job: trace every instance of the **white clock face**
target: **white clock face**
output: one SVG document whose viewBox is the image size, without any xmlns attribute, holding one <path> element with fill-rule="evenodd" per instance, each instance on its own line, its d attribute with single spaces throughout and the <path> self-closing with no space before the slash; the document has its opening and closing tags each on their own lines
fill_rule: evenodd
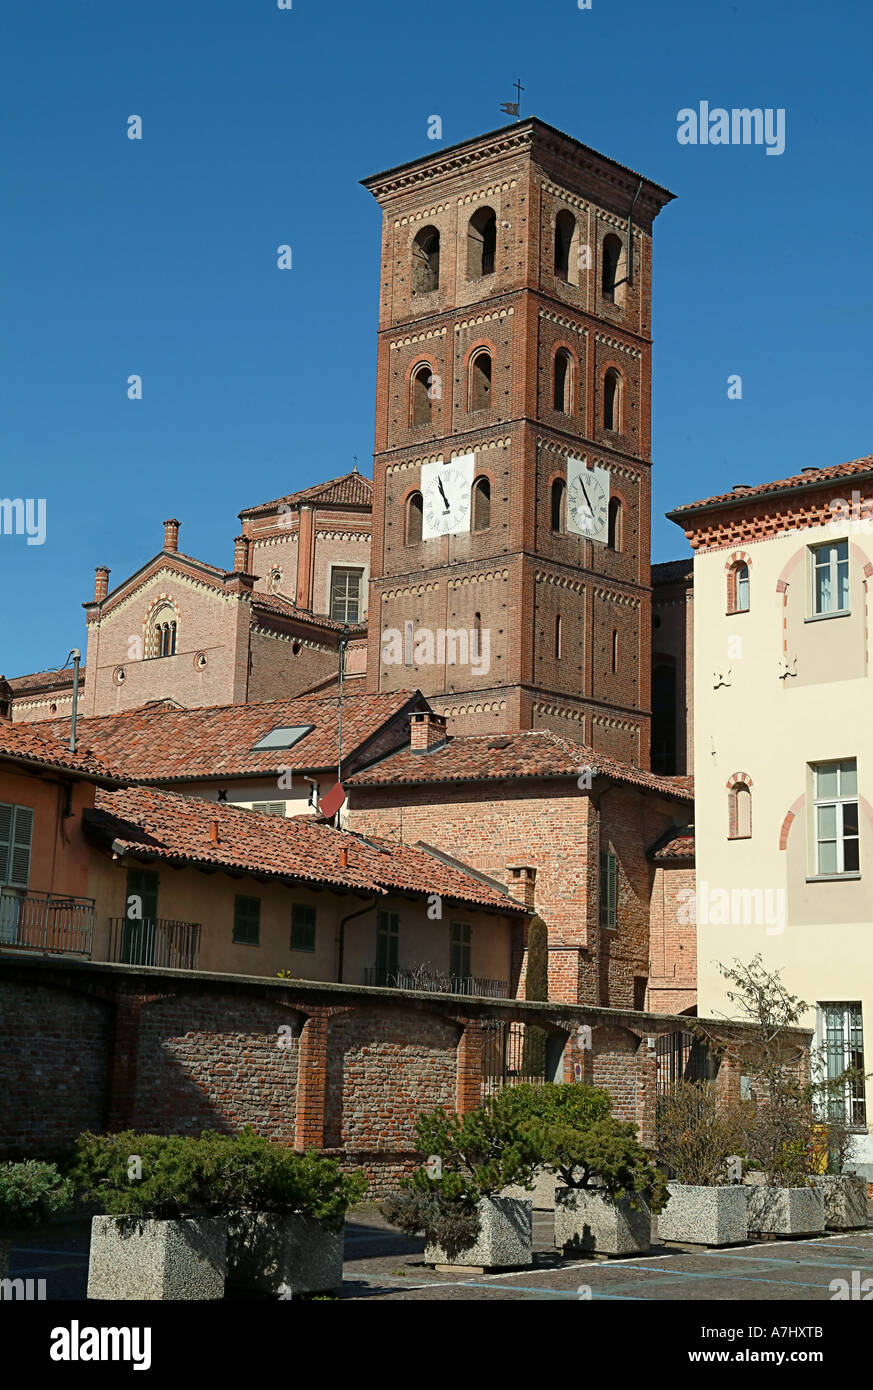
<svg viewBox="0 0 873 1390">
<path fill-rule="evenodd" d="M 582 460 L 568 459 L 567 492 L 567 527 L 569 531 L 603 543 L 607 543 L 610 493 L 610 477 L 608 471 L 598 467 L 588 468 Z"/>
<path fill-rule="evenodd" d="M 470 531 L 470 504 L 474 462 L 474 456 L 470 454 L 452 460 L 446 464 L 426 464 L 422 466 L 421 477 L 423 508 L 422 539 Z"/>
</svg>

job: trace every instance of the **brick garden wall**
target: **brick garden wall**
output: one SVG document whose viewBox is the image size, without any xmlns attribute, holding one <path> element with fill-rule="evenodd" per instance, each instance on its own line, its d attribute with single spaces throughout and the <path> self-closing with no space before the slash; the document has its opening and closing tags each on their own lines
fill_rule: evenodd
<svg viewBox="0 0 873 1390">
<path fill-rule="evenodd" d="M 4 957 L 0 965 L 0 1045 L 7 1064 L 0 1094 L 0 1156 L 51 1156 L 85 1129 L 195 1133 L 206 1127 L 230 1132 L 248 1124 L 275 1141 L 301 1149 L 312 1146 L 368 1173 L 374 1196 L 383 1193 L 416 1164 L 413 1122 L 418 1112 L 443 1105 L 465 1111 L 481 1103 L 485 1025 L 496 1021 L 536 1023 L 552 1036 L 551 1056 L 564 1050 L 558 1078 L 572 1082 L 576 1063 L 582 1080 L 609 1088 L 617 1117 L 635 1122 L 644 1142 L 653 1143 L 657 1063 L 648 1038 L 683 1026 L 680 1019 L 559 1004 L 492 1001 L 303 982 L 285 982 L 109 965 Z M 578 1049 L 576 1028 L 591 1025 L 592 1049 Z"/>
</svg>

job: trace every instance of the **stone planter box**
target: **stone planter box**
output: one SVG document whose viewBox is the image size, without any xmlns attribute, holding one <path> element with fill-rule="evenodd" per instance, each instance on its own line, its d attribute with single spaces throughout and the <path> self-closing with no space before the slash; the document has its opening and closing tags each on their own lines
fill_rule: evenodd
<svg viewBox="0 0 873 1390">
<path fill-rule="evenodd" d="M 825 1223 L 823 1190 L 817 1186 L 788 1188 L 754 1185 L 749 1187 L 749 1231 L 753 1234 L 792 1236 L 817 1234 L 823 1231 Z"/>
<path fill-rule="evenodd" d="M 866 1182 L 854 1174 L 817 1175 L 814 1179 L 815 1186 L 822 1191 L 824 1198 L 825 1224 L 829 1230 L 849 1230 L 865 1228 L 869 1223 L 867 1207 Z"/>
<path fill-rule="evenodd" d="M 195 1301 L 223 1299 L 226 1267 L 227 1220 L 223 1218 L 190 1218 L 182 1220 L 162 1220 L 97 1216 L 92 1219 L 87 1298 L 101 1300 L 178 1300 Z"/>
<path fill-rule="evenodd" d="M 749 1226 L 749 1205 L 752 1188 L 743 1185 L 710 1187 L 684 1184 L 672 1180 L 667 1186 L 670 1196 L 666 1208 L 656 1217 L 659 1240 L 705 1245 L 715 1247 L 747 1241 Z"/>
<path fill-rule="evenodd" d="M 534 1210 L 555 1210 L 555 1195 L 557 1190 L 566 1190 L 566 1186 L 561 1178 L 552 1170 L 545 1168 L 539 1168 L 534 1175 L 534 1187 L 528 1190 L 519 1185 L 512 1185 L 504 1189 L 501 1194 L 503 1196 L 532 1201 Z"/>
<path fill-rule="evenodd" d="M 524 1199 L 500 1196 L 480 1199 L 477 1205 L 481 1226 L 479 1237 L 475 1243 L 450 1257 L 437 1245 L 425 1245 L 424 1260 L 426 1264 L 435 1265 L 441 1264 L 495 1268 L 523 1267 L 532 1265 L 532 1203 L 529 1197 Z"/>
<path fill-rule="evenodd" d="M 233 1214 L 229 1221 L 228 1240 L 227 1283 L 235 1287 L 287 1299 L 295 1294 L 332 1292 L 342 1286 L 344 1230 L 330 1231 L 311 1217 L 293 1213 L 280 1214 L 252 1211 Z"/>
<path fill-rule="evenodd" d="M 632 1208 L 626 1199 L 616 1204 L 599 1191 L 565 1188 L 556 1192 L 554 1236 L 556 1246 L 566 1251 L 622 1255 L 642 1253 L 649 1249 L 651 1242 L 651 1215 L 646 1207 Z"/>
</svg>

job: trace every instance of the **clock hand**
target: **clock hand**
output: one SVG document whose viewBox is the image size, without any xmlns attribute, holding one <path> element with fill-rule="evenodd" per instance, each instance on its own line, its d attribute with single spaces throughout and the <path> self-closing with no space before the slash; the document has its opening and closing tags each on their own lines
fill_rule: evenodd
<svg viewBox="0 0 873 1390">
<path fill-rule="evenodd" d="M 451 508 L 443 487 L 442 480 L 438 477 L 438 487 L 444 502 L 446 512 Z"/>
</svg>

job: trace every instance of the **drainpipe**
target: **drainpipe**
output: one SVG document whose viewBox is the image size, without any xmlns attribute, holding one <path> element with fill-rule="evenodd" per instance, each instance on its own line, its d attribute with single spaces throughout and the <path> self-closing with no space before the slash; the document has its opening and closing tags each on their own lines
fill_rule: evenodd
<svg viewBox="0 0 873 1390">
<path fill-rule="evenodd" d="M 70 655 L 73 659 L 73 671 L 74 677 L 73 684 L 72 701 L 71 724 L 69 746 L 71 752 L 76 752 L 76 740 L 79 682 L 79 669 L 81 657 L 81 652 L 77 649 L 72 649 Z"/>
<path fill-rule="evenodd" d="M 349 914 L 341 919 L 338 930 L 338 950 L 337 983 L 343 983 L 345 928 L 346 923 L 375 909 L 377 905 L 378 899 L 374 899 L 371 903 L 359 910 Z"/>
</svg>

